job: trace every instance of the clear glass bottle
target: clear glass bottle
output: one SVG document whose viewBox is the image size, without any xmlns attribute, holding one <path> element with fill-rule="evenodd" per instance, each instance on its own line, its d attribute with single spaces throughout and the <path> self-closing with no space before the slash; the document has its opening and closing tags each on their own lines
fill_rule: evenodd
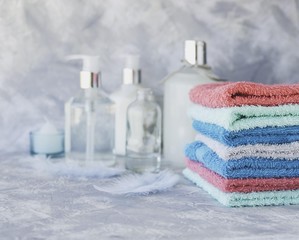
<svg viewBox="0 0 299 240">
<path fill-rule="evenodd" d="M 81 58 L 84 60 L 83 69 L 80 73 L 80 79 L 81 93 L 76 97 L 71 98 L 65 105 L 65 150 L 66 158 L 73 160 L 77 160 L 83 163 L 86 162 L 96 161 L 107 166 L 112 166 L 115 162 L 115 158 L 113 154 L 114 144 L 114 131 L 115 109 L 114 103 L 109 99 L 106 93 L 102 90 L 101 85 L 100 75 L 98 67 L 98 59 L 90 56 L 83 56 L 74 56 L 70 59 L 76 59 Z"/>
<path fill-rule="evenodd" d="M 160 168 L 161 158 L 161 128 L 162 114 L 159 105 L 155 102 L 152 90 L 147 88 L 137 90 L 137 99 L 129 105 L 127 113 L 127 127 L 126 150 L 126 168 L 136 172 L 158 172 Z"/>
</svg>

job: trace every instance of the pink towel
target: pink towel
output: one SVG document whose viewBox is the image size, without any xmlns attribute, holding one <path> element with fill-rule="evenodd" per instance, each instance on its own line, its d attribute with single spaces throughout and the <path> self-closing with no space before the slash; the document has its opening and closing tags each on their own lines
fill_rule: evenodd
<svg viewBox="0 0 299 240">
<path fill-rule="evenodd" d="M 197 86 L 190 91 L 189 95 L 192 102 L 208 107 L 214 108 L 223 107 L 227 107 L 247 105 L 251 105 L 272 106 L 295 103 L 299 103 L 299 84 L 285 85 L 266 85 L 257 83 L 247 82 L 226 82 L 222 83 L 205 84 Z"/>
<path fill-rule="evenodd" d="M 299 189 L 299 178 L 265 178 L 231 179 L 227 179 L 208 169 L 202 164 L 198 162 L 193 161 L 186 158 L 185 160 L 187 168 L 200 175 L 200 177 L 204 179 L 216 187 L 224 192 L 241 192 L 245 193 L 263 191 L 271 191 L 288 190 L 292 190 Z"/>
</svg>

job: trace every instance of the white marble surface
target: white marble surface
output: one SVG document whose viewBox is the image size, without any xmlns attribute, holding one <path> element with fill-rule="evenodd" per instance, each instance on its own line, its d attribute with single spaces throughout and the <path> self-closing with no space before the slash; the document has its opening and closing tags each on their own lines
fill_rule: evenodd
<svg viewBox="0 0 299 240">
<path fill-rule="evenodd" d="M 93 185 L 100 185 L 112 181 L 108 180 L 60 177 L 56 177 L 37 172 L 29 167 L 22 156 L 14 155 L 6 156 L 2 155 L 0 173 L 0 239 L 298 239 L 299 233 L 299 206 L 244 208 L 232 208 L 224 207 L 206 193 L 182 178 L 181 182 L 173 189 L 167 192 L 145 196 L 116 196 L 100 192 L 94 189 Z"/>
</svg>

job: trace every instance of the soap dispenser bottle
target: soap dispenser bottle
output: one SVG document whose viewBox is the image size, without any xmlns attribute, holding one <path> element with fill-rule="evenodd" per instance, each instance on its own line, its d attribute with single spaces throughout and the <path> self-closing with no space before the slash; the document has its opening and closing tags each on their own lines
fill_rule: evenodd
<svg viewBox="0 0 299 240">
<path fill-rule="evenodd" d="M 139 55 L 128 55 L 126 58 L 126 64 L 123 70 L 123 83 L 119 89 L 118 89 L 110 95 L 110 99 L 114 101 L 116 105 L 115 126 L 115 146 L 114 153 L 119 156 L 124 156 L 126 153 L 126 140 L 127 118 L 127 109 L 129 105 L 136 99 L 137 92 L 140 88 L 141 78 L 141 70 L 139 64 Z"/>
<path fill-rule="evenodd" d="M 185 51 L 183 65 L 180 69 L 169 75 L 164 80 L 164 103 L 163 134 L 163 148 L 164 158 L 166 162 L 175 167 L 181 168 L 184 167 L 184 147 L 195 139 L 195 130 L 192 129 L 192 121 L 187 114 L 188 109 L 191 104 L 189 97 L 189 91 L 198 84 L 211 83 L 221 79 L 214 75 L 207 63 L 206 56 L 206 43 L 202 41 L 186 40 L 185 43 Z"/>
<path fill-rule="evenodd" d="M 115 105 L 108 97 L 102 88 L 100 71 L 99 66 L 99 56 L 77 55 L 68 56 L 68 60 L 72 60 L 81 59 L 83 62 L 83 68 L 80 74 L 80 83 L 81 91 L 79 95 L 70 99 L 65 105 L 65 153 L 67 159 L 76 160 L 80 161 L 83 164 L 89 162 L 98 162 L 106 166 L 112 166 L 115 162 L 115 158 L 113 154 L 114 142 L 114 131 L 115 109 Z"/>
</svg>

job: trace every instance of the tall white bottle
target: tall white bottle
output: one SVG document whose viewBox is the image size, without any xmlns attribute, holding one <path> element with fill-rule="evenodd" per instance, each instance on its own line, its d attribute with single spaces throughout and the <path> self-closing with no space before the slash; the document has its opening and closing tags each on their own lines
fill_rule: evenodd
<svg viewBox="0 0 299 240">
<path fill-rule="evenodd" d="M 195 140 L 195 131 L 192 127 L 192 121 L 187 114 L 188 109 L 191 104 L 189 97 L 189 91 L 198 84 L 211 83 L 216 81 L 214 80 L 219 80 L 212 72 L 206 61 L 206 45 L 204 41 L 186 40 L 185 43 L 184 66 L 177 71 L 169 75 L 164 81 L 164 107 L 163 130 L 163 152 L 165 161 L 170 163 L 173 167 L 180 168 L 184 168 L 184 151 L 186 144 L 187 144 Z"/>
<path fill-rule="evenodd" d="M 115 145 L 114 152 L 116 155 L 123 156 L 126 154 L 126 142 L 127 120 L 127 109 L 130 104 L 136 99 L 137 92 L 140 87 L 141 79 L 141 72 L 139 64 L 139 55 L 128 55 L 126 59 L 126 64 L 123 70 L 123 83 L 119 89 L 118 89 L 110 95 L 110 99 L 114 101 L 116 105 L 115 120 Z"/>
</svg>

